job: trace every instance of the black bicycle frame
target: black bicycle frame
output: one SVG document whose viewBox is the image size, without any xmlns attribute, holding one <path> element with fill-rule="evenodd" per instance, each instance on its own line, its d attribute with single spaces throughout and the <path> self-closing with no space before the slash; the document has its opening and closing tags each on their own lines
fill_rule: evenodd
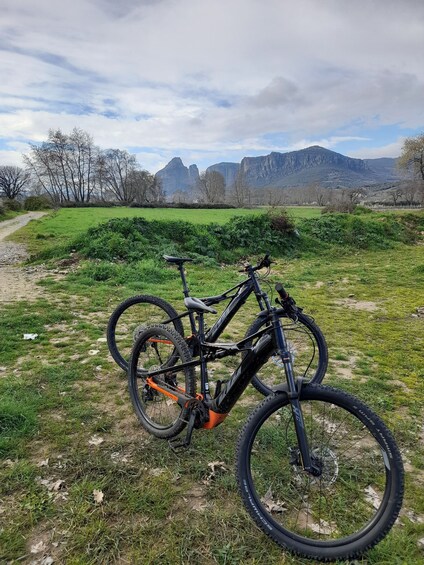
<svg viewBox="0 0 424 565">
<path fill-rule="evenodd" d="M 215 342 L 226 328 L 236 314 L 245 303 L 249 296 L 254 290 L 254 285 L 252 279 L 246 279 L 246 280 L 232 288 L 226 294 L 238 288 L 238 290 L 224 310 L 218 319 L 206 333 L 205 338 L 207 342 Z M 256 295 L 261 310 L 263 309 L 263 305 L 260 300 L 260 296 Z M 229 298 L 225 296 L 224 300 Z"/>
<path fill-rule="evenodd" d="M 252 292 L 254 291 L 260 310 L 264 310 L 263 294 L 259 285 L 253 268 L 249 273 L 249 278 L 248 278 L 227 290 L 219 296 L 201 298 L 208 306 L 230 299 L 230 301 L 221 315 L 207 331 L 205 337 L 206 341 L 211 342 L 215 342 L 223 332 L 236 314 L 245 303 Z M 176 317 L 165 320 L 165 324 L 184 317 L 188 316 L 190 320 L 190 326 L 193 334 L 197 333 L 194 313 L 189 311 L 181 314 Z M 189 297 L 189 290 L 185 276 L 183 264 L 178 267 L 182 281 L 184 297 Z M 237 289 L 236 293 L 232 295 L 229 294 Z"/>
<path fill-rule="evenodd" d="M 299 399 L 300 392 L 295 381 L 291 356 L 278 313 L 278 309 L 270 306 L 267 296 L 263 295 L 273 324 L 234 344 L 227 344 L 227 350 L 218 344 L 213 358 L 221 358 L 242 351 L 243 345 L 254 339 L 260 337 L 255 345 L 246 348 L 248 352 L 225 385 L 213 400 L 209 395 L 208 377 L 206 364 L 208 360 L 207 355 L 210 351 L 212 344 L 203 342 L 203 315 L 198 315 L 200 344 L 200 358 L 189 362 L 149 372 L 147 377 L 152 378 L 159 375 L 192 366 L 201 366 L 201 396 L 202 400 L 218 423 L 222 421 L 236 403 L 256 373 L 272 354 L 277 355 L 283 364 L 287 383 L 287 388 L 280 387 L 279 391 L 287 394 L 291 406 L 298 443 L 299 450 L 304 470 L 314 475 L 321 472 L 312 462 L 304 426 L 304 421 Z M 177 400 L 181 407 L 185 407 L 193 398 L 185 393 L 170 386 L 160 380 L 160 390 Z M 204 353 L 205 346 L 208 353 Z"/>
</svg>

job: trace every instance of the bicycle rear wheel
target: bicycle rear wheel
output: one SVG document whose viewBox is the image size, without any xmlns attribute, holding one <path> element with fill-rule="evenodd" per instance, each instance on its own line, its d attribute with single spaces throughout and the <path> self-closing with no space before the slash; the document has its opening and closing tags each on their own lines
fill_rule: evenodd
<svg viewBox="0 0 424 565">
<path fill-rule="evenodd" d="M 388 532 L 395 521 L 401 507 L 403 492 L 403 470 L 401 457 L 391 434 L 381 420 L 365 405 L 354 397 L 330 387 L 307 385 L 302 390 L 300 400 L 311 457 L 316 465 L 321 467 L 321 474 L 317 478 L 303 471 L 291 407 L 286 394 L 276 394 L 265 399 L 252 414 L 241 433 L 237 453 L 237 477 L 243 501 L 249 513 L 259 527 L 279 545 L 301 556 L 324 561 L 356 557 L 379 542 Z"/>
<path fill-rule="evenodd" d="M 180 406 L 175 399 L 159 391 L 162 382 L 169 388 L 184 392 L 191 396 L 195 395 L 196 386 L 194 368 L 190 367 L 179 368 L 174 366 L 192 361 L 191 355 L 183 338 L 169 326 L 159 325 L 149 326 L 141 332 L 136 342 L 129 362 L 128 381 L 130 395 L 134 409 L 141 424 L 150 433 L 160 438 L 171 438 L 179 434 L 185 426 L 188 415 L 188 410 Z M 158 388 L 149 385 L 148 378 L 148 371 L 164 370 L 153 378 Z"/>
<path fill-rule="evenodd" d="M 176 330 L 180 335 L 184 335 L 183 325 L 181 319 L 177 318 L 178 314 L 170 304 L 161 298 L 149 295 L 140 295 L 129 298 L 120 304 L 119 304 L 110 317 L 107 328 L 107 341 L 110 353 L 117 364 L 124 370 L 128 371 L 128 362 L 134 343 L 140 334 L 148 325 L 165 323 Z"/>
<path fill-rule="evenodd" d="M 315 384 L 321 383 L 325 375 L 328 363 L 328 349 L 324 335 L 313 319 L 299 311 L 297 321 L 290 319 L 281 311 L 280 319 L 288 344 L 296 377 L 303 377 Z M 278 368 L 279 358 L 275 358 L 276 365 L 273 361 L 273 356 L 252 379 L 252 385 L 262 394 L 266 396 L 273 392 L 272 387 L 280 384 L 284 376 Z M 246 336 L 252 335 L 267 326 L 270 322 L 265 318 L 258 317 L 246 332 Z"/>
</svg>

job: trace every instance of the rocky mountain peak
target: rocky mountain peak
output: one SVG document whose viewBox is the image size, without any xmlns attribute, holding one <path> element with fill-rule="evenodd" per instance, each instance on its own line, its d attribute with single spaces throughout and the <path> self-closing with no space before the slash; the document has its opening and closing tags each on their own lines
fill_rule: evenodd
<svg viewBox="0 0 424 565">
<path fill-rule="evenodd" d="M 317 145 L 299 150 L 283 153 L 273 151 L 269 155 L 243 158 L 241 163 L 223 162 L 212 165 L 206 170 L 219 172 L 224 178 L 229 190 L 241 170 L 245 182 L 253 189 L 272 187 L 278 188 L 304 186 L 313 183 L 318 183 L 322 186 L 331 188 L 338 187 L 353 187 L 394 181 L 398 179 L 398 175 L 395 169 L 395 159 L 360 159 L 352 158 Z M 185 167 L 180 157 L 174 157 L 157 175 L 162 181 L 166 193 L 171 194 L 177 190 L 191 190 L 196 184 L 199 177 L 199 172 L 196 165 Z"/>
</svg>

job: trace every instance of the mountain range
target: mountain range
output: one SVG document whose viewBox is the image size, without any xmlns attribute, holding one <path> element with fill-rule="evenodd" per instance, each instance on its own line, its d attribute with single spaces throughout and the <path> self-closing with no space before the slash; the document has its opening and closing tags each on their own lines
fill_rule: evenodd
<svg viewBox="0 0 424 565">
<path fill-rule="evenodd" d="M 396 169 L 396 159 L 390 158 L 368 159 L 360 159 L 352 158 L 319 146 L 313 146 L 304 149 L 285 153 L 273 152 L 266 156 L 250 157 L 244 157 L 240 163 L 228 162 L 223 162 L 211 165 L 206 171 L 216 171 L 223 175 L 227 187 L 231 186 L 240 172 L 245 182 L 252 189 L 299 187 L 307 186 L 313 183 L 318 183 L 322 186 L 329 188 L 370 186 L 399 181 L 400 177 Z M 155 174 L 161 179 L 164 190 L 169 196 L 179 190 L 188 191 L 194 188 L 199 178 L 199 171 L 197 165 L 193 164 L 186 168 L 180 157 L 175 157 L 162 169 Z"/>
</svg>

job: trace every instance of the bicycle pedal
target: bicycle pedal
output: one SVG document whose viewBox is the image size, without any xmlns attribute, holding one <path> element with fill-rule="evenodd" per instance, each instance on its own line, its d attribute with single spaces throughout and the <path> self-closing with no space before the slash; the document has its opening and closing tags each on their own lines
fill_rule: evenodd
<svg viewBox="0 0 424 565">
<path fill-rule="evenodd" d="M 181 452 L 185 451 L 189 448 L 190 444 L 186 439 L 182 440 L 178 439 L 180 438 L 176 438 L 174 439 L 170 439 L 168 440 L 168 444 L 172 451 L 177 454 Z"/>
</svg>

